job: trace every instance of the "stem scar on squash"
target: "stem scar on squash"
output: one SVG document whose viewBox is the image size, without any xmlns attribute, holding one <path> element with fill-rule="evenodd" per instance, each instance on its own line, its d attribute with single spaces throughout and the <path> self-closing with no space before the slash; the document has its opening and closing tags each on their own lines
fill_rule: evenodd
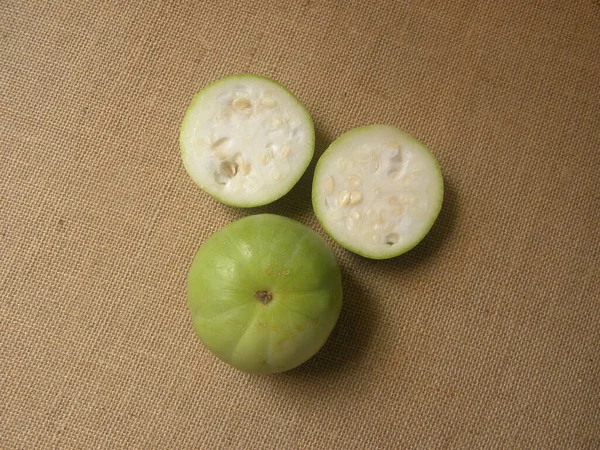
<svg viewBox="0 0 600 450">
<path fill-rule="evenodd" d="M 258 299 L 261 303 L 265 305 L 269 303 L 272 299 L 272 294 L 271 292 L 262 290 L 263 291 L 257 291 L 254 295 L 254 297 Z"/>
</svg>

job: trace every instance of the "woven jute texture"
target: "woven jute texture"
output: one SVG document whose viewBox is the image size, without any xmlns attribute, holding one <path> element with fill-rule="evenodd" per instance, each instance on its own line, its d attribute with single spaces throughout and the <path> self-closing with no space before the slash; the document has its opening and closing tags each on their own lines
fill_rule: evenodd
<svg viewBox="0 0 600 450">
<path fill-rule="evenodd" d="M 596 0 L 245 1 L 241 0 L 38 1 L 0 0 L 0 448 L 7 449 L 480 449 L 598 449 L 600 444 L 600 3 Z M 344 304 L 340 320 L 324 348 L 303 366 L 284 374 L 252 377 L 217 360 L 196 338 L 186 308 L 185 278 L 195 251 L 208 236 L 234 219 L 262 212 L 281 214 L 312 227 L 328 239 L 343 269 Z M 243 211 L 220 204 L 195 186 L 182 167 L 177 140 L 184 112 L 196 91 L 219 77 L 244 71 L 277 79 L 297 95 L 313 115 L 317 132 L 315 160 L 290 194 L 266 207 Z M 336 137 L 351 128 L 371 123 L 387 123 L 414 134 L 431 148 L 444 170 L 446 197 L 437 223 L 422 243 L 404 256 L 385 261 L 366 260 L 339 247 L 319 228 L 309 199 L 315 161 Z"/>
</svg>

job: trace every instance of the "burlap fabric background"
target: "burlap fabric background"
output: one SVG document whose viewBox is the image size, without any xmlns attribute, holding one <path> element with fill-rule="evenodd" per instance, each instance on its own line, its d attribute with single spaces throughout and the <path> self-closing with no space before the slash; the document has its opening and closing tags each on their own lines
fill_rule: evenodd
<svg viewBox="0 0 600 450">
<path fill-rule="evenodd" d="M 1 449 L 85 448 L 384 449 L 491 448 L 600 449 L 600 4 L 595 0 L 317 1 L 28 1 L 0 1 L 0 445 Z M 368 123 L 389 123 L 413 133 L 429 145 L 443 166 L 447 192 L 441 216 L 429 236 L 414 251 L 390 261 L 367 261 L 331 243 L 344 271 L 345 302 L 340 320 L 325 348 L 304 366 L 282 375 L 258 377 L 242 374 L 217 361 L 195 338 L 186 308 L 185 275 L 196 248 L 215 230 L 244 215 L 267 211 L 297 219 L 323 233 L 310 208 L 312 166 L 295 190 L 275 204 L 255 210 L 237 210 L 217 203 L 194 186 L 180 163 L 177 141 L 181 118 L 195 91 L 216 78 L 236 72 L 255 72 L 277 79 L 295 92 L 313 114 L 317 131 L 317 156 L 344 130 Z"/>
</svg>

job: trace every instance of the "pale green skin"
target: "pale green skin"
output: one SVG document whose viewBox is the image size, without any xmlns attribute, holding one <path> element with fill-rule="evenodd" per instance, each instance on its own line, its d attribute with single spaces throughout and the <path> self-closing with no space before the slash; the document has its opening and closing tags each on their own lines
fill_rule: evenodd
<svg viewBox="0 0 600 450">
<path fill-rule="evenodd" d="M 234 367 L 248 373 L 261 374 L 285 371 L 298 366 L 313 356 L 324 344 L 338 320 L 342 303 L 341 270 L 331 249 L 322 237 L 313 230 L 291 219 L 271 214 L 262 214 L 245 217 L 226 226 L 211 236 L 199 249 L 189 270 L 187 283 L 189 308 L 195 331 L 205 346 L 219 358 Z M 266 290 L 272 294 L 272 299 L 264 305 L 255 295 Z"/>
</svg>

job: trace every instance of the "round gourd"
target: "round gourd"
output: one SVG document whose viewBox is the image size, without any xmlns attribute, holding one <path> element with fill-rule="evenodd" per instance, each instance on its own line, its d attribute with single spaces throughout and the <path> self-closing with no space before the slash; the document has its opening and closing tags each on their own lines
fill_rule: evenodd
<svg viewBox="0 0 600 450">
<path fill-rule="evenodd" d="M 183 164 L 189 175 L 200 188 L 224 204 L 239 207 L 253 207 L 271 203 L 286 194 L 297 182 L 308 166 L 314 153 L 314 127 L 310 114 L 294 95 L 277 82 L 257 75 L 244 74 L 225 77 L 205 87 L 195 96 L 184 117 L 180 133 L 180 147 Z"/>
<path fill-rule="evenodd" d="M 246 217 L 229 224 L 212 235 L 198 250 L 189 270 L 187 282 L 188 305 L 195 331 L 205 346 L 220 359 L 242 371 L 259 374 L 285 371 L 300 365 L 314 355 L 326 341 L 338 319 L 342 303 L 341 271 L 331 249 L 322 237 L 313 230 L 291 219 L 271 214 L 262 214 Z"/>
<path fill-rule="evenodd" d="M 397 256 L 409 250 L 419 243 L 431 228 L 440 211 L 443 198 L 443 179 L 437 160 L 425 145 L 412 136 L 391 126 L 381 125 L 371 125 L 353 129 L 336 139 L 319 159 L 315 170 L 312 192 L 313 207 L 317 217 L 324 229 L 335 241 L 348 250 L 372 259 L 384 259 Z"/>
</svg>

